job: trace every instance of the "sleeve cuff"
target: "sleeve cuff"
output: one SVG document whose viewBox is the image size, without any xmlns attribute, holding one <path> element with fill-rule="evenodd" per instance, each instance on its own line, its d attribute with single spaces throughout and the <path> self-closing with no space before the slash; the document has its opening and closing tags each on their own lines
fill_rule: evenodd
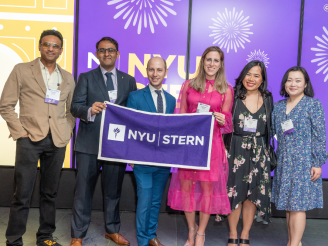
<svg viewBox="0 0 328 246">
<path fill-rule="evenodd" d="M 9 138 L 12 137 L 14 141 L 15 141 L 23 136 L 28 134 L 26 130 L 24 129 L 18 134 L 10 134 Z"/>
<path fill-rule="evenodd" d="M 319 159 L 314 159 L 316 160 L 312 160 L 312 164 L 311 167 L 313 167 L 317 168 L 322 167 L 323 164 L 325 164 L 325 160 Z"/>
<path fill-rule="evenodd" d="M 87 118 L 89 122 L 94 122 L 96 115 L 95 113 L 95 115 L 91 115 L 91 106 L 88 110 L 88 113 Z"/>
</svg>

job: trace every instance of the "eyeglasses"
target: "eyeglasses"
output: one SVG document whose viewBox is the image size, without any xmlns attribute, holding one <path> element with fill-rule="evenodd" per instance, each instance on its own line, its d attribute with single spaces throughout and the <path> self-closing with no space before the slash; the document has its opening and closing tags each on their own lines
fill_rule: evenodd
<svg viewBox="0 0 328 246">
<path fill-rule="evenodd" d="M 50 48 L 48 47 L 52 46 L 54 50 L 55 48 L 56 50 L 61 48 L 58 44 L 49 42 L 45 42 L 40 44 L 45 48 Z"/>
<path fill-rule="evenodd" d="M 107 49 L 103 48 L 99 48 L 98 50 L 97 48 L 97 51 L 103 54 L 107 53 L 105 52 L 108 51 L 108 53 L 113 54 L 116 52 L 117 52 L 117 50 L 113 48 L 109 48 Z"/>
</svg>

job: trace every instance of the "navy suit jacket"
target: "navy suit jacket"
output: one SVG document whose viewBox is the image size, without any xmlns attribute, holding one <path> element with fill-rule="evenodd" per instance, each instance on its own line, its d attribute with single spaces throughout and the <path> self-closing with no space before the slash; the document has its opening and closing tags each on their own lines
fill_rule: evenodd
<svg viewBox="0 0 328 246">
<path fill-rule="evenodd" d="M 100 129 L 101 117 L 101 113 L 96 115 L 94 122 L 88 122 L 87 116 L 89 108 L 92 107 L 93 102 L 99 102 L 110 101 L 107 88 L 103 76 L 99 67 L 88 72 L 80 74 L 74 93 L 71 106 L 71 112 L 73 116 L 80 119 L 78 131 L 75 144 L 75 151 L 84 153 L 98 155 Z M 121 71 L 117 70 L 117 80 L 118 92 L 115 104 L 126 106 L 127 100 L 130 92 L 137 90 L 135 78 Z"/>
<path fill-rule="evenodd" d="M 144 88 L 130 93 L 128 98 L 127 105 L 128 108 L 132 108 L 134 109 L 143 111 L 156 113 L 157 111 L 148 85 Z M 171 95 L 164 90 L 163 89 L 166 101 L 166 110 L 165 114 L 172 114 L 174 111 L 176 104 L 176 98 Z"/>
</svg>

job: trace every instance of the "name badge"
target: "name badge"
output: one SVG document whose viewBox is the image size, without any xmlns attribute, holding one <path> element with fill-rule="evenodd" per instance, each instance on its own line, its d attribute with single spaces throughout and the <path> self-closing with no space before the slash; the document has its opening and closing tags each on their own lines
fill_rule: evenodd
<svg viewBox="0 0 328 246">
<path fill-rule="evenodd" d="M 116 100 L 117 98 L 117 90 L 110 90 L 112 91 L 108 91 L 108 96 L 109 94 L 110 101 Z"/>
<path fill-rule="evenodd" d="M 60 90 L 48 89 L 47 89 L 46 93 L 45 102 L 48 103 L 53 104 L 57 104 L 59 103 L 60 95 L 61 91 Z"/>
<path fill-rule="evenodd" d="M 201 103 L 198 103 L 197 111 L 196 111 L 197 113 L 210 112 L 210 105 L 205 104 Z"/>
<path fill-rule="evenodd" d="M 294 130 L 293 123 L 291 119 L 288 120 L 281 123 L 282 129 L 284 133 L 284 135 L 290 134 L 290 133 L 294 132 Z"/>
<path fill-rule="evenodd" d="M 256 119 L 247 119 L 245 116 L 244 125 L 243 131 L 252 132 L 256 132 L 258 120 Z"/>
</svg>

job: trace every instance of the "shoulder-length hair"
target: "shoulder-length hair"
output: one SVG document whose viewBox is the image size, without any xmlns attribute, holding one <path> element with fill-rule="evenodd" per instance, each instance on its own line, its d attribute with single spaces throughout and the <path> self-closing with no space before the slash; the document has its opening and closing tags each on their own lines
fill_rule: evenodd
<svg viewBox="0 0 328 246">
<path fill-rule="evenodd" d="M 305 87 L 304 92 L 305 95 L 310 97 L 314 97 L 314 93 L 311 81 L 307 72 L 303 67 L 295 66 L 287 70 L 287 71 L 284 75 L 281 84 L 280 95 L 284 97 L 289 97 L 289 95 L 286 90 L 285 87 L 285 85 L 288 79 L 289 73 L 292 72 L 298 71 L 302 72 L 303 76 L 304 76 L 305 82 L 307 86 Z"/>
<path fill-rule="evenodd" d="M 221 66 L 217 73 L 216 73 L 214 85 L 213 86 L 215 90 L 222 94 L 224 94 L 228 88 L 228 84 L 226 80 L 225 67 L 224 58 L 224 54 L 222 50 L 217 46 L 211 46 L 206 49 L 203 53 L 198 67 L 196 77 L 190 81 L 189 85 L 193 88 L 198 91 L 203 92 L 205 91 L 205 87 L 206 75 L 204 68 L 204 64 L 205 58 L 208 53 L 212 51 L 215 51 L 219 53 L 220 57 L 220 62 Z"/>
<path fill-rule="evenodd" d="M 236 81 L 234 89 L 235 93 L 235 98 L 239 98 L 243 101 L 246 97 L 247 89 L 243 86 L 243 81 L 247 74 L 253 67 L 258 66 L 261 68 L 262 82 L 258 89 L 260 92 L 262 96 L 272 96 L 271 92 L 267 90 L 267 85 L 268 85 L 266 68 L 264 63 L 258 60 L 254 60 L 245 65 L 239 76 L 235 81 Z"/>
</svg>

